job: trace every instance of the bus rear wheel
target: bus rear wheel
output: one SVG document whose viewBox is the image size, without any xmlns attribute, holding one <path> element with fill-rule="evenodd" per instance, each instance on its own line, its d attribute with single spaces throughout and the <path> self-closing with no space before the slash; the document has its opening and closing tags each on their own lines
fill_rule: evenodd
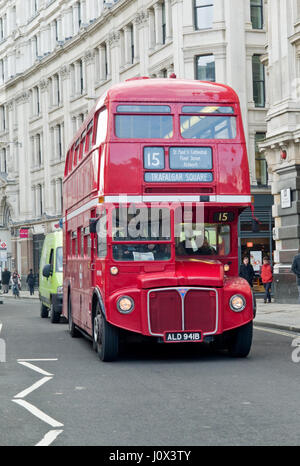
<svg viewBox="0 0 300 466">
<path fill-rule="evenodd" d="M 116 360 L 118 356 L 119 348 L 119 338 L 118 329 L 107 322 L 101 310 L 99 303 L 98 302 L 97 306 L 93 324 L 93 345 L 101 361 L 108 362 Z"/>
<path fill-rule="evenodd" d="M 247 357 L 250 351 L 252 343 L 253 329 L 253 320 L 245 325 L 234 330 L 229 342 L 228 346 L 229 354 L 233 357 Z"/>
</svg>

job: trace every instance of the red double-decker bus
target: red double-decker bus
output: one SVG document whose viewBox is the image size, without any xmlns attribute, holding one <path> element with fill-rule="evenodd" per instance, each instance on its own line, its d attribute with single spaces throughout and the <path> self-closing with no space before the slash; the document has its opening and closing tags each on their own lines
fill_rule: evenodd
<svg viewBox="0 0 300 466">
<path fill-rule="evenodd" d="M 74 337 L 83 332 L 93 339 L 93 345 L 102 361 L 117 359 L 120 339 L 135 334 L 166 343 L 190 342 L 195 343 L 216 342 L 229 350 L 232 356 L 246 357 L 251 349 L 254 312 L 254 298 L 250 287 L 246 281 L 238 277 L 238 219 L 241 212 L 251 204 L 248 160 L 238 97 L 229 86 L 205 82 L 171 79 L 155 79 L 137 78 L 114 86 L 100 98 L 75 136 L 67 153 L 63 188 L 64 210 L 64 285 L 63 314 L 68 319 L 70 333 Z"/>
</svg>

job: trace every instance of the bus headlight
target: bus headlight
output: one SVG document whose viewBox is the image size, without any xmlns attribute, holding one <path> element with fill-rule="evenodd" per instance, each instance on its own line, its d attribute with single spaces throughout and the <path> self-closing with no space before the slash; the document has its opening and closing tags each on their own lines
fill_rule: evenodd
<svg viewBox="0 0 300 466">
<path fill-rule="evenodd" d="M 127 314 L 131 312 L 134 308 L 134 301 L 131 297 L 127 296 L 123 296 L 119 298 L 117 302 L 117 308 L 120 313 Z"/>
<path fill-rule="evenodd" d="M 244 297 L 240 295 L 233 295 L 230 300 L 230 308 L 235 312 L 241 312 L 246 306 L 246 301 Z"/>
</svg>

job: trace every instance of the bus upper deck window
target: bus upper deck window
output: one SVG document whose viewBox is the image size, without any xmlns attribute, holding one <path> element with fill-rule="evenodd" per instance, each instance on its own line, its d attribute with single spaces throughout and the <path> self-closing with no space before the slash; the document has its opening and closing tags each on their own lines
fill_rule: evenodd
<svg viewBox="0 0 300 466">
<path fill-rule="evenodd" d="M 173 117 L 165 114 L 171 113 L 171 108 L 167 105 L 120 105 L 116 108 L 118 113 L 115 117 L 115 133 L 117 137 L 125 139 L 168 139 L 173 137 Z"/>
<path fill-rule="evenodd" d="M 108 113 L 106 108 L 102 108 L 97 116 L 97 122 L 95 126 L 96 135 L 94 136 L 96 145 L 98 146 L 104 142 L 106 138 L 107 132 L 108 117 Z"/>
<path fill-rule="evenodd" d="M 202 115 L 200 116 L 195 114 L 191 115 L 180 116 L 180 129 L 182 137 L 186 139 L 227 139 L 225 140 L 235 139 L 237 135 L 236 116 L 228 116 Z"/>
<path fill-rule="evenodd" d="M 234 112 L 234 108 L 230 106 L 210 105 L 195 106 L 187 105 L 182 107 L 182 113 L 191 113 L 196 114 L 200 113 L 207 114 L 233 114 Z"/>
</svg>

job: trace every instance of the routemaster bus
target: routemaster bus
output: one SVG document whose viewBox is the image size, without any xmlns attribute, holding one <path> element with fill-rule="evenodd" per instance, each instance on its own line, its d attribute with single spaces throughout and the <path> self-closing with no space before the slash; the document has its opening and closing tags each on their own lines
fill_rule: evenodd
<svg viewBox="0 0 300 466">
<path fill-rule="evenodd" d="M 134 334 L 166 344 L 182 343 L 197 344 L 214 342 L 236 357 L 246 357 L 251 349 L 253 320 L 255 314 L 253 293 L 247 282 L 238 276 L 238 219 L 242 211 L 251 205 L 249 170 L 239 99 L 230 87 L 216 83 L 187 80 L 135 78 L 111 87 L 97 102 L 76 134 L 67 151 L 63 187 L 64 213 L 64 279 L 63 314 L 68 319 L 70 335 L 74 338 L 83 332 L 93 340 L 93 346 L 102 361 L 112 361 L 118 357 L 120 340 Z"/>
</svg>

